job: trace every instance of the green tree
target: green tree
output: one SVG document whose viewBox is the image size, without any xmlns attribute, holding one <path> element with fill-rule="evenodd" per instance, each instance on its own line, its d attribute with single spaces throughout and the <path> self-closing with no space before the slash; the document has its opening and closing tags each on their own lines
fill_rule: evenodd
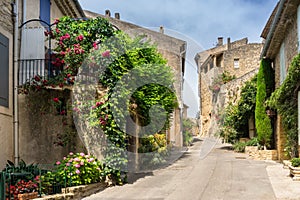
<svg viewBox="0 0 300 200">
<path fill-rule="evenodd" d="M 261 62 L 259 71 L 257 77 L 257 89 L 256 100 L 255 117 L 255 121 L 258 138 L 260 144 L 264 146 L 264 148 L 269 148 L 271 144 L 272 128 L 270 119 L 266 113 L 266 109 L 265 102 L 267 99 L 267 86 L 269 87 L 268 89 L 272 87 L 271 84 L 271 80 L 270 76 L 271 70 L 271 63 L 268 59 L 263 59 Z"/>
</svg>

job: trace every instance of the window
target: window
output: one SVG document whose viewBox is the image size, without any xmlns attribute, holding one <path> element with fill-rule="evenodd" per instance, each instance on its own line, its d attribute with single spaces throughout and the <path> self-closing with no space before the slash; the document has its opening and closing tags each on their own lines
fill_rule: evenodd
<svg viewBox="0 0 300 200">
<path fill-rule="evenodd" d="M 10 107 L 9 106 L 9 39 L 0 33 L 0 61 L 1 59 L 0 66 L 0 106 Z"/>
<path fill-rule="evenodd" d="M 282 84 L 286 77 L 286 68 L 285 59 L 286 61 L 285 56 L 285 43 L 282 43 L 282 44 L 280 48 L 280 84 Z"/>
<path fill-rule="evenodd" d="M 40 0 L 40 19 L 48 23 L 49 25 L 50 23 L 50 0 Z M 42 25 L 44 25 L 43 23 Z"/>
<path fill-rule="evenodd" d="M 234 68 L 237 69 L 239 68 L 239 59 L 234 59 Z"/>
</svg>

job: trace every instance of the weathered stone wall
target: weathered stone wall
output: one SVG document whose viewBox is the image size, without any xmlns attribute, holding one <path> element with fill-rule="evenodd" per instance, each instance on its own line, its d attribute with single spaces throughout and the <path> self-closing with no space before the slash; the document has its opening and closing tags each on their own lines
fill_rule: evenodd
<svg viewBox="0 0 300 200">
<path fill-rule="evenodd" d="M 9 104 L 8 108 L 6 107 L 0 106 L 0 150 L 1 154 L 0 159 L 0 168 L 4 167 L 6 163 L 6 160 L 13 160 L 13 83 L 12 79 L 9 79 Z M 9 77 L 13 77 L 13 28 L 12 13 L 11 0 L 2 0 L 0 3 L 0 33 L 9 39 Z"/>
<path fill-rule="evenodd" d="M 229 72 L 230 75 L 235 75 L 236 77 L 240 77 L 249 72 L 255 69 L 257 69 L 260 64 L 260 53 L 262 48 L 262 44 L 258 43 L 260 44 L 249 44 L 238 47 L 239 48 L 229 49 L 230 50 L 224 52 L 224 70 L 228 72 Z M 234 68 L 234 59 L 239 59 L 239 68 Z"/>
<path fill-rule="evenodd" d="M 289 65 L 290 65 L 292 60 L 298 53 L 298 42 L 297 37 L 298 39 L 297 28 L 297 24 L 296 15 L 292 21 L 294 23 L 289 24 L 289 28 L 286 33 L 285 38 L 283 42 L 285 43 L 285 59 L 286 71 L 288 71 Z M 275 75 L 275 85 L 277 89 L 280 85 L 280 53 L 279 48 L 274 61 Z"/>
<path fill-rule="evenodd" d="M 73 124 L 72 109 L 65 115 L 59 115 L 55 107 L 51 102 L 54 97 L 64 97 L 66 102 L 70 110 L 72 105 L 70 93 L 61 91 L 51 90 L 47 90 L 47 96 L 43 96 L 45 93 L 38 92 L 32 95 L 31 94 L 27 95 L 19 94 L 19 107 L 22 108 L 19 113 L 20 121 L 19 127 L 20 131 L 19 134 L 20 154 L 20 158 L 24 160 L 27 163 L 31 163 L 52 164 L 61 159 L 71 151 L 76 152 L 80 152 L 84 151 L 83 145 L 79 139 Z M 64 138 L 69 138 L 70 142 L 64 142 Z"/>
<path fill-rule="evenodd" d="M 278 155 L 277 150 L 258 150 L 258 147 L 256 146 L 246 146 L 245 149 L 245 153 L 249 155 L 249 157 L 255 160 L 278 160 Z"/>
<path fill-rule="evenodd" d="M 297 28 L 297 20 L 295 15 L 294 17 L 291 21 L 291 23 L 287 26 L 289 27 L 287 30 L 284 41 L 285 45 L 285 61 L 286 71 L 288 71 L 288 69 L 293 59 L 298 53 L 298 42 L 297 37 L 298 39 Z M 277 116 L 277 120 L 275 122 L 275 126 L 276 142 L 275 140 L 276 147 L 278 151 L 278 159 L 281 160 L 287 159 L 287 152 L 285 152 L 286 137 L 286 133 L 284 132 L 283 127 L 280 116 Z M 276 88 L 280 87 L 280 53 L 279 48 L 274 61 L 275 77 L 275 86 Z"/>
<path fill-rule="evenodd" d="M 200 59 L 201 56 L 205 56 L 207 52 L 213 52 L 216 54 L 221 53 L 216 50 L 219 48 L 223 54 L 223 58 L 222 62 L 224 67 L 218 67 L 214 66 L 206 74 L 205 71 L 201 71 L 199 79 L 199 90 L 201 97 L 200 107 L 201 115 L 200 124 L 201 122 L 201 135 L 208 135 L 215 134 L 218 130 L 218 124 L 216 120 L 218 120 L 220 114 L 226 105 L 228 105 L 228 102 L 238 102 L 240 90 L 245 82 L 249 80 L 257 73 L 260 63 L 260 53 L 262 49 L 262 44 L 248 44 L 247 38 L 244 39 L 233 42 L 228 45 L 228 49 L 224 50 L 224 45 L 199 53 L 198 66 L 201 66 Z M 214 92 L 210 89 L 213 84 L 214 79 L 215 79 L 226 70 L 230 75 L 234 75 L 238 78 L 222 86 L 219 91 L 217 90 Z M 239 68 L 237 69 L 234 68 L 234 59 L 239 59 Z M 212 55 L 211 59 L 215 59 Z"/>
</svg>

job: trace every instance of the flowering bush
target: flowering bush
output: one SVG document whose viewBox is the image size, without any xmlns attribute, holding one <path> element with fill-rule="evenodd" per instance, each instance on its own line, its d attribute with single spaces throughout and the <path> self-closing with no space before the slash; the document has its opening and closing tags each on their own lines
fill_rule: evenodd
<svg viewBox="0 0 300 200">
<path fill-rule="evenodd" d="M 63 184 L 65 180 L 68 186 L 69 185 L 79 185 L 95 183 L 102 181 L 105 177 L 105 174 L 103 174 L 103 166 L 101 162 L 99 161 L 94 157 L 90 155 L 87 155 L 83 153 L 74 153 L 70 152 L 68 156 L 64 157 L 62 161 L 57 161 L 55 164 L 57 168 L 57 172 L 55 174 L 56 178 Z"/>
<path fill-rule="evenodd" d="M 23 180 L 19 180 L 15 185 L 11 185 L 10 187 L 7 187 L 6 192 L 7 196 L 12 196 L 17 200 L 18 198 L 18 194 L 21 194 L 34 192 L 38 191 L 38 187 L 39 177 L 36 177 L 33 181 L 31 180 L 27 181 Z"/>
</svg>

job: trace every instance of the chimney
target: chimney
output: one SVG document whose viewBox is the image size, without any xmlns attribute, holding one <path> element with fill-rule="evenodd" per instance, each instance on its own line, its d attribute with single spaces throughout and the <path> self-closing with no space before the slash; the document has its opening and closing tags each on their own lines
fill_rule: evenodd
<svg viewBox="0 0 300 200">
<path fill-rule="evenodd" d="M 223 44 L 223 37 L 218 37 L 218 42 L 217 46 L 222 46 Z"/>
<path fill-rule="evenodd" d="M 120 13 L 115 13 L 115 17 L 116 19 L 120 19 Z"/>
<path fill-rule="evenodd" d="M 111 15 L 110 10 L 105 10 L 105 16 L 107 17 L 111 17 Z"/>
<path fill-rule="evenodd" d="M 227 48 L 228 50 L 231 49 L 231 40 L 229 36 L 227 39 Z"/>
<path fill-rule="evenodd" d="M 159 32 L 163 34 L 164 34 L 164 27 L 162 26 L 160 26 L 160 28 Z"/>
</svg>

